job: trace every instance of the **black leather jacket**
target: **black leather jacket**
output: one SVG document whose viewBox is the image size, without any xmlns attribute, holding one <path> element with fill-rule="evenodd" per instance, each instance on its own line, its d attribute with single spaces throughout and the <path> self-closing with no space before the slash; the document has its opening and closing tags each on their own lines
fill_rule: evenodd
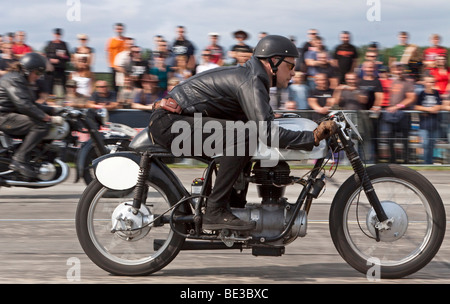
<svg viewBox="0 0 450 304">
<path fill-rule="evenodd" d="M 256 57 L 253 57 L 242 66 L 223 67 L 206 71 L 192 77 L 173 88 L 169 94 L 183 109 L 182 115 L 192 115 L 197 112 L 205 116 L 235 121 L 253 121 L 257 122 L 266 121 L 269 129 L 275 117 L 269 102 L 270 79 L 263 65 Z M 279 127 L 279 148 L 310 150 L 314 147 L 314 139 L 313 132 L 307 131 L 302 132 L 289 130 Z M 266 143 L 270 144 L 270 140 Z"/>
<path fill-rule="evenodd" d="M 50 112 L 51 107 L 46 107 L 39 104 L 35 103 L 36 98 L 34 93 L 29 86 L 25 77 L 20 72 L 9 72 L 0 78 L 0 113 L 16 113 L 23 114 L 40 121 L 43 121 L 46 116 L 46 112 Z"/>
</svg>

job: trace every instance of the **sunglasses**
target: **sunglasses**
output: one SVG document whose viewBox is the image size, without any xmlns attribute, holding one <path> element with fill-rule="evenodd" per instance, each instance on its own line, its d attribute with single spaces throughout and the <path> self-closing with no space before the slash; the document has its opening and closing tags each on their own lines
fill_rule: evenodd
<svg viewBox="0 0 450 304">
<path fill-rule="evenodd" d="M 295 67 L 295 63 L 290 62 L 283 59 L 282 61 L 288 64 L 288 66 L 289 70 L 293 70 Z"/>
</svg>

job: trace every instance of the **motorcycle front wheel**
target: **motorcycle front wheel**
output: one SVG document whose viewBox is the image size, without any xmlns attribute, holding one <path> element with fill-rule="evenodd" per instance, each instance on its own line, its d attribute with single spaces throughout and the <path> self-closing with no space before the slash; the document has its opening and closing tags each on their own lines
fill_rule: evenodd
<svg viewBox="0 0 450 304">
<path fill-rule="evenodd" d="M 108 189 L 102 186 L 96 179 L 85 190 L 79 202 L 76 214 L 76 230 L 79 241 L 87 256 L 98 266 L 106 271 L 116 275 L 138 276 L 151 274 L 161 269 L 171 262 L 179 252 L 184 242 L 184 238 L 172 230 L 169 224 L 143 224 L 141 229 L 126 230 L 134 216 L 128 207 L 133 201 L 133 191 L 121 198 L 112 198 L 107 195 Z M 140 211 L 147 215 L 150 220 L 168 210 L 171 206 L 164 190 L 164 186 L 148 182 L 149 186 L 146 205 L 141 207 Z M 175 224 L 177 231 L 185 232 L 185 227 L 180 224 Z M 122 217 L 123 221 L 117 222 L 118 218 Z"/>
<path fill-rule="evenodd" d="M 444 238 L 446 222 L 445 210 L 441 199 L 436 189 L 423 175 L 409 168 L 397 165 L 387 164 L 368 167 L 367 172 L 387 217 L 392 220 L 388 229 L 377 229 L 378 221 L 376 215 L 367 198 L 356 175 L 351 176 L 340 188 L 334 199 L 330 210 L 329 223 L 331 236 L 336 249 L 345 261 L 354 268 L 367 276 L 375 279 L 379 278 L 394 279 L 404 277 L 416 272 L 429 263 L 437 253 Z"/>
</svg>

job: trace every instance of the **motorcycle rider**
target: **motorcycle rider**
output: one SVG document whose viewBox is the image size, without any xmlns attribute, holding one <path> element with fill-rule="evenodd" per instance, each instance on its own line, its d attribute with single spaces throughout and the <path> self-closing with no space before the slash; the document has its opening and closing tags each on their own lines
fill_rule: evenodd
<svg viewBox="0 0 450 304">
<path fill-rule="evenodd" d="M 28 53 L 21 58 L 17 63 L 11 65 L 8 73 L 0 78 L 0 130 L 13 137 L 15 136 L 23 138 L 22 143 L 13 156 L 10 168 L 20 174 L 29 178 L 36 178 L 37 174 L 33 168 L 28 162 L 31 150 L 49 133 L 51 123 L 57 124 L 61 124 L 63 120 L 61 116 L 50 116 L 56 114 L 57 109 L 34 102 L 36 98 L 32 88 L 38 78 L 45 72 L 47 61 L 43 56 L 37 53 Z"/>
<path fill-rule="evenodd" d="M 286 37 L 275 35 L 269 35 L 260 40 L 254 51 L 253 56 L 243 66 L 221 67 L 204 72 L 189 78 L 172 89 L 167 98 L 156 104 L 149 123 L 149 135 L 153 143 L 169 149 L 174 138 L 172 131 L 172 125 L 179 121 L 187 122 L 195 134 L 195 128 L 199 127 L 193 116 L 197 113 L 202 113 L 202 127 L 209 121 L 219 122 L 226 129 L 226 121 L 250 121 L 267 123 L 267 134 L 272 134 L 274 115 L 269 103 L 269 87 L 286 88 L 294 73 L 295 61 L 299 56 L 296 46 Z M 244 167 L 252 157 L 252 151 L 247 151 L 246 156 L 224 155 L 215 158 L 220 166 L 214 184 L 213 190 L 208 199 L 206 211 L 203 217 L 203 228 L 210 230 L 228 229 L 237 230 L 251 230 L 254 226 L 254 222 L 243 221 L 234 215 L 229 209 L 230 197 L 233 187 Z M 327 138 L 337 130 L 337 125 L 332 121 L 327 121 L 320 124 L 314 131 L 293 131 L 278 127 L 279 147 L 284 148 L 304 150 L 311 150 L 323 139 Z M 208 134 L 202 129 L 202 144 L 207 138 Z M 195 151 L 197 141 L 193 140 L 191 150 Z M 253 134 L 248 134 L 245 138 L 245 144 L 248 145 L 249 138 Z M 231 145 L 235 147 L 238 143 L 235 138 Z M 225 129 L 223 133 L 225 138 L 227 133 Z"/>
</svg>

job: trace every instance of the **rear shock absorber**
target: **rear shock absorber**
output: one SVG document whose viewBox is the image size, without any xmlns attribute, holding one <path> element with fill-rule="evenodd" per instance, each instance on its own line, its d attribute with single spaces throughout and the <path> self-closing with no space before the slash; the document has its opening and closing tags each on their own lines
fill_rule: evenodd
<svg viewBox="0 0 450 304">
<path fill-rule="evenodd" d="M 150 160 L 151 156 L 148 151 L 143 153 L 140 162 L 140 166 L 137 183 L 135 189 L 133 200 L 133 207 L 136 212 L 140 209 L 142 203 L 145 203 L 145 198 L 147 194 L 148 190 L 148 186 L 146 182 L 150 168 Z"/>
</svg>

